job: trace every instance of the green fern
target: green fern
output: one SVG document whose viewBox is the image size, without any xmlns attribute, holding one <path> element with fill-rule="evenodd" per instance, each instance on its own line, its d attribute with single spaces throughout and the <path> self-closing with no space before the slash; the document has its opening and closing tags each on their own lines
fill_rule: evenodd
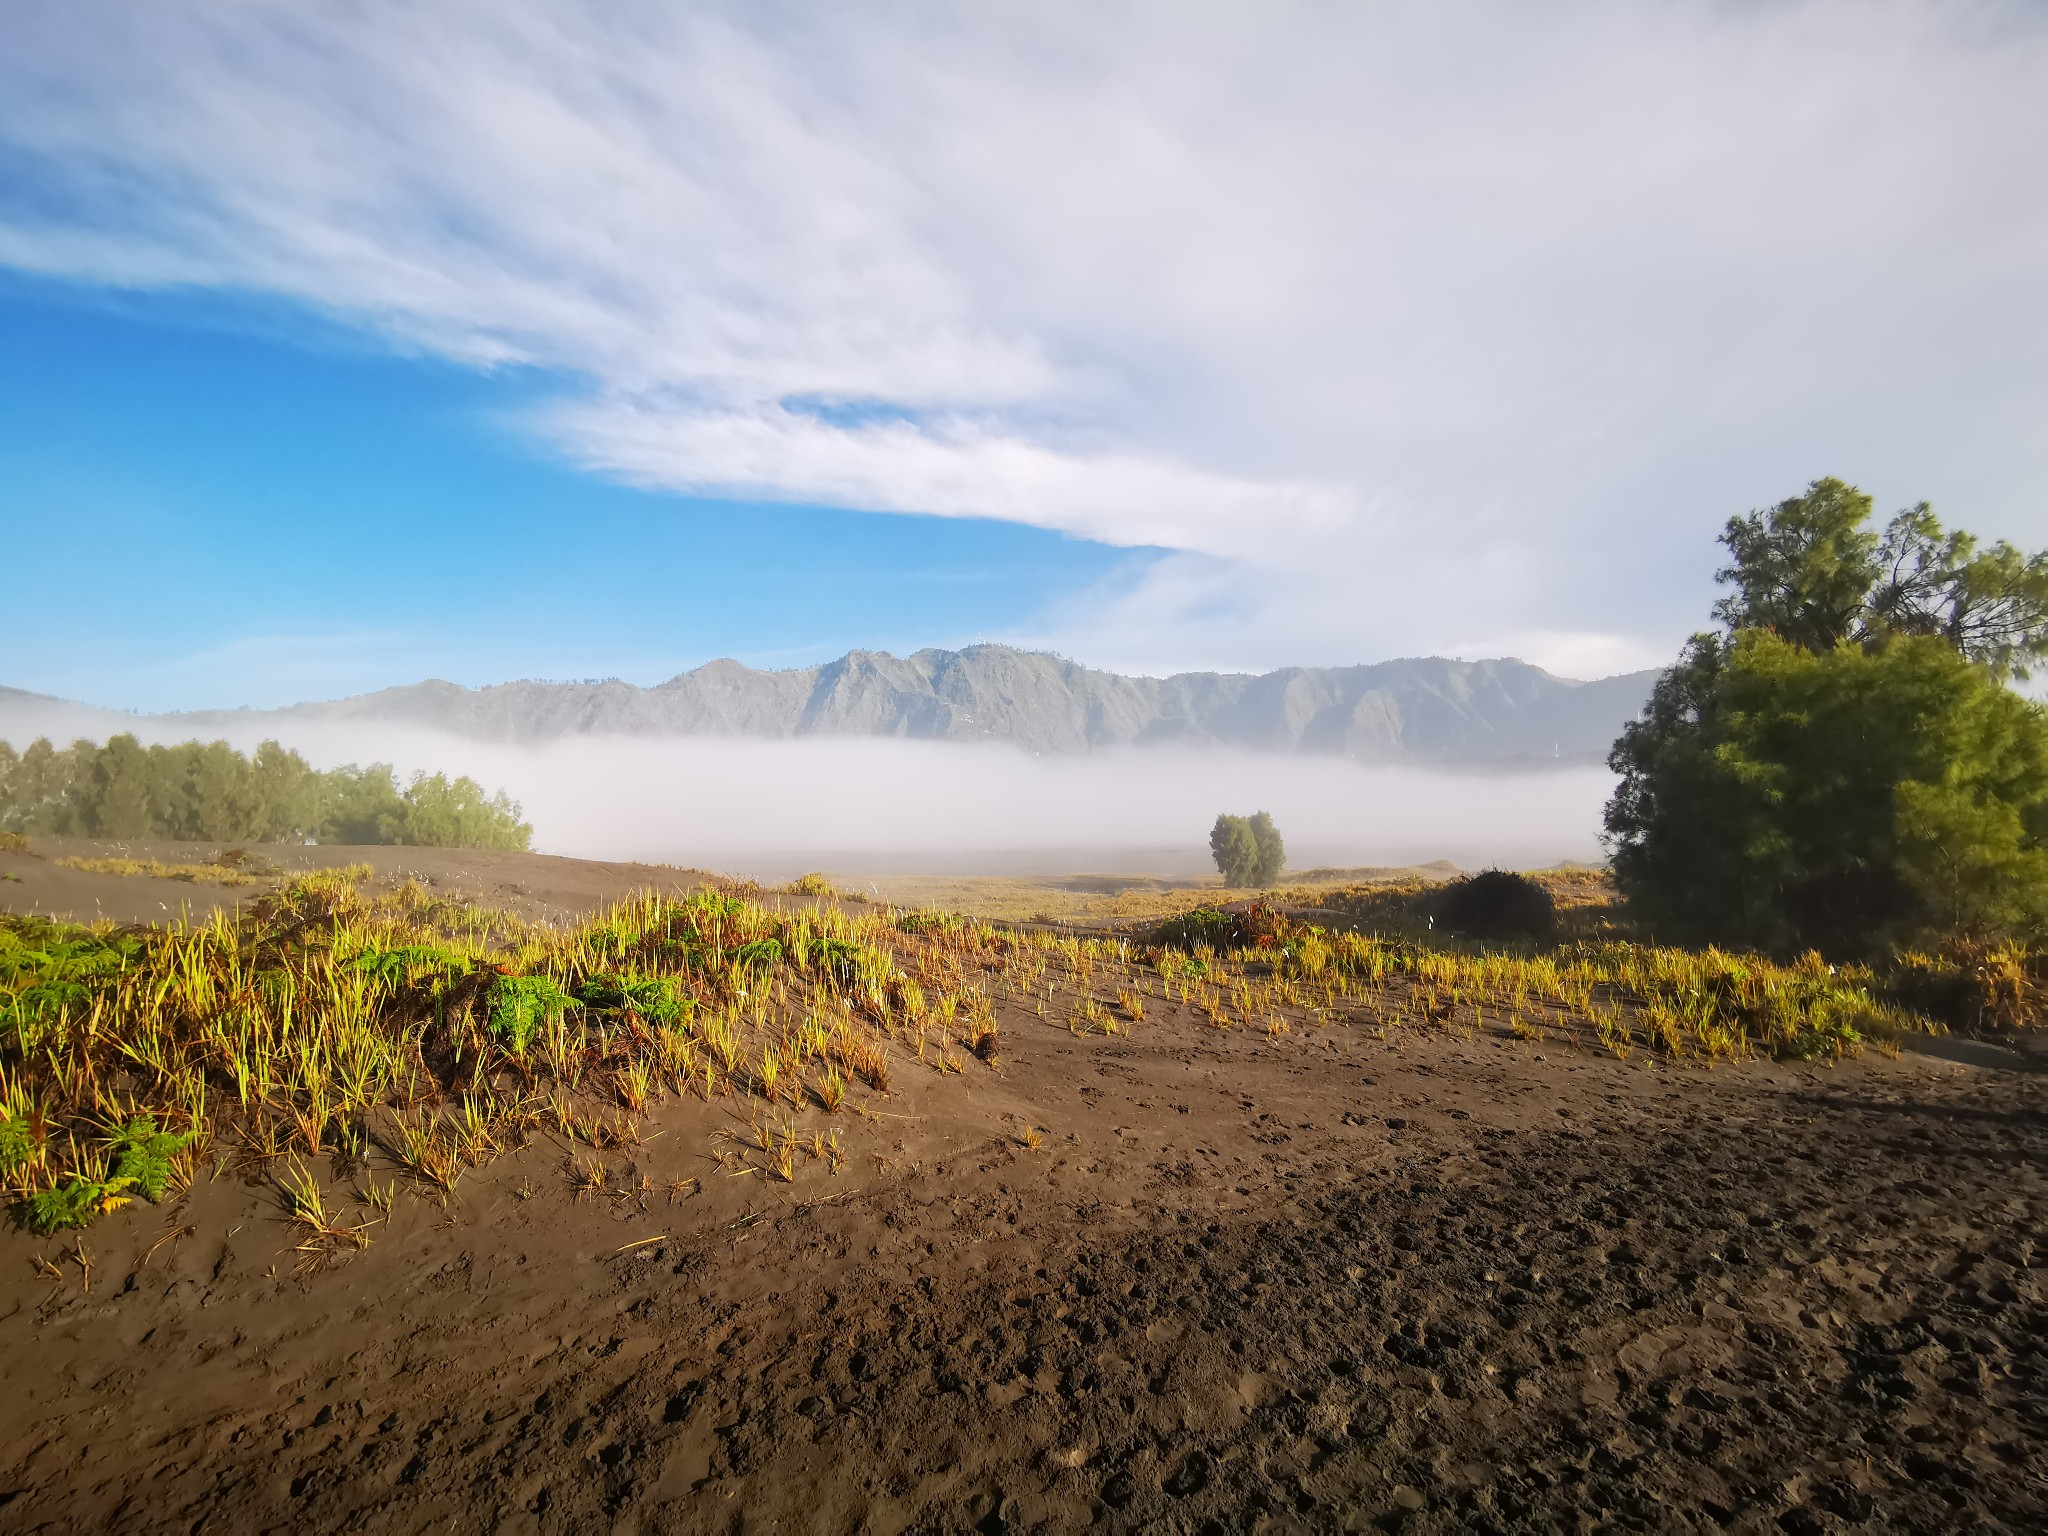
<svg viewBox="0 0 2048 1536">
<path fill-rule="evenodd" d="M 173 1134 L 158 1129 L 152 1116 L 146 1114 L 137 1117 L 111 1139 L 110 1148 L 114 1161 L 109 1190 L 133 1189 L 154 1205 L 161 1201 L 167 1189 L 175 1155 L 192 1140 L 192 1132 Z"/>
<path fill-rule="evenodd" d="M 86 1226 L 101 1212 L 125 1202 L 126 1197 L 110 1182 L 105 1184 L 73 1175 L 58 1187 L 34 1193 L 16 1207 L 16 1216 L 21 1225 L 37 1235 L 49 1235 L 59 1231 Z"/>
<path fill-rule="evenodd" d="M 492 988 L 489 1018 L 489 1029 L 516 1055 L 522 1055 L 540 1028 L 574 1001 L 548 976 L 505 976 L 497 977 Z"/>
<path fill-rule="evenodd" d="M 755 966 L 772 966 L 783 960 L 783 947 L 776 938 L 765 937 L 738 946 L 730 952 L 729 959 L 735 970 Z"/>
</svg>

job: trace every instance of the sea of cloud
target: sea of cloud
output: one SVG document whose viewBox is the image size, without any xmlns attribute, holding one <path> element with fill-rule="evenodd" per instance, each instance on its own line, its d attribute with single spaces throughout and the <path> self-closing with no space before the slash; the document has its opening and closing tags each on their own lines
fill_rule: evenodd
<svg viewBox="0 0 2048 1536">
<path fill-rule="evenodd" d="M 1009 873 L 1099 870 L 1192 874 L 1207 866 L 1206 835 L 1217 814 L 1269 811 L 1288 839 L 1293 867 L 1412 864 L 1445 858 L 1460 865 L 1540 865 L 1598 858 L 1599 814 L 1613 777 L 1599 768 L 1571 764 L 1544 771 L 1482 772 L 1361 764 L 1334 757 L 1170 748 L 1128 749 L 1087 756 L 1034 756 L 1008 746 L 858 738 L 759 739 L 572 737 L 537 746 L 498 745 L 429 731 L 269 719 L 202 732 L 246 751 L 275 736 L 321 767 L 388 761 L 404 776 L 418 770 L 465 774 L 520 801 L 540 851 L 590 858 L 671 862 L 778 879 L 807 867 Z M 0 738 L 20 747 L 41 734 L 61 742 L 126 728 L 150 743 L 191 739 L 190 727 L 158 717 L 125 720 L 54 705 L 0 706 Z"/>
</svg>

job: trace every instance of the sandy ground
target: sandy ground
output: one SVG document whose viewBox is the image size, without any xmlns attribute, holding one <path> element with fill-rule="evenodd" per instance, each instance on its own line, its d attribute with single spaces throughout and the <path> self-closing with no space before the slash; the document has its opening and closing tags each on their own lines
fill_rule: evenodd
<svg viewBox="0 0 2048 1536">
<path fill-rule="evenodd" d="M 612 1157 L 605 1195 L 572 1196 L 568 1149 L 543 1140 L 468 1177 L 448 1209 L 407 1191 L 366 1252 L 328 1273 L 298 1276 L 276 1193 L 258 1172 L 226 1170 L 172 1204 L 109 1216 L 76 1242 L 0 1233 L 0 1530 L 977 1531 L 2042 1530 L 2048 1519 L 2048 1057 L 1958 1042 L 1946 1055 L 1699 1071 L 1502 1039 L 1336 1026 L 1266 1038 L 1156 1004 L 1129 1038 L 1085 1038 L 1006 1008 L 1001 1060 L 947 1076 L 901 1061 L 891 1093 L 801 1128 L 838 1127 L 848 1159 L 836 1177 L 811 1162 L 790 1186 L 720 1170 L 720 1136 L 748 1130 L 741 1101 L 667 1101 L 642 1148 Z M 560 903 L 540 861 L 471 868 Z"/>
<path fill-rule="evenodd" d="M 375 872 L 373 891 L 416 878 L 436 891 L 542 922 L 572 919 L 640 890 L 694 890 L 709 878 L 701 872 L 664 865 L 600 862 L 522 853 L 399 847 L 245 845 L 239 850 L 277 875 L 246 885 L 106 873 L 68 867 L 63 860 L 118 858 L 155 861 L 165 865 L 209 865 L 230 850 L 226 844 L 38 838 L 23 852 L 0 851 L 0 910 L 39 914 L 81 922 L 164 923 L 196 919 L 249 902 L 290 875 L 312 869 L 368 864 Z"/>
<path fill-rule="evenodd" d="M 438 889 L 537 919 L 567 919 L 634 890 L 688 888 L 708 878 L 704 872 L 667 865 L 603 862 L 552 856 L 412 848 L 251 845 L 242 851 L 283 874 L 314 868 L 369 862 L 385 885 L 414 877 Z M 821 870 L 836 888 L 880 903 L 938 909 L 992 919 L 1100 925 L 1179 912 L 1197 902 L 1226 900 L 1246 893 L 1229 891 L 1216 874 L 1126 873 L 909 873 L 898 867 L 827 867 Z M 203 867 L 228 852 L 225 844 L 36 838 L 27 853 L 0 852 L 0 907 L 85 921 L 168 922 L 249 901 L 275 880 L 254 886 L 118 875 L 69 868 L 63 859 L 135 858 Z M 1326 868 L 1288 875 L 1289 885 L 1353 886 L 1456 876 L 1456 866 L 1438 863 L 1410 868 Z M 807 872 L 793 863 L 780 880 Z"/>
<path fill-rule="evenodd" d="M 1197 904 L 1226 902 L 1267 893 L 1227 888 L 1219 875 L 1176 875 L 1138 872 L 967 876 L 952 874 L 869 873 L 829 868 L 823 872 L 838 890 L 863 894 L 871 900 L 906 907 L 927 907 L 994 920 L 1041 924 L 1060 923 L 1094 930 L 1182 913 Z M 1453 879 L 1459 872 L 1455 865 L 1437 863 L 1414 867 L 1328 868 L 1288 874 L 1272 894 L 1282 902 L 1308 896 L 1312 887 L 1348 887 Z"/>
</svg>

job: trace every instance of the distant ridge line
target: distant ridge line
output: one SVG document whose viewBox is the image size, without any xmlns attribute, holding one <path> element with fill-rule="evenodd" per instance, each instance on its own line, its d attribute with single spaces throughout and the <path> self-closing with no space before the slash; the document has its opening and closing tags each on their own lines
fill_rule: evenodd
<svg viewBox="0 0 2048 1536">
<path fill-rule="evenodd" d="M 264 720 L 402 725 L 491 742 L 533 744 L 574 736 L 877 737 L 1006 743 L 1034 753 L 1069 755 L 1120 747 L 1170 744 L 1327 755 L 1381 763 L 1587 762 L 1603 759 L 1623 724 L 1640 712 L 1658 673 L 1650 670 L 1582 683 L 1514 659 L 1463 661 L 1427 656 L 1345 667 L 1285 668 L 1263 674 L 1194 672 L 1153 679 L 1100 671 L 1048 653 L 980 643 L 958 651 L 925 648 L 905 658 L 863 649 L 811 667 L 764 671 L 721 658 L 646 689 L 614 678 L 593 682 L 516 681 L 474 689 L 435 679 L 337 700 L 266 710 L 206 711 L 139 716 L 94 710 L 0 687 L 0 737 L 8 736 L 10 714 L 56 708 L 111 722 L 146 720 L 159 727 L 195 733 Z"/>
</svg>

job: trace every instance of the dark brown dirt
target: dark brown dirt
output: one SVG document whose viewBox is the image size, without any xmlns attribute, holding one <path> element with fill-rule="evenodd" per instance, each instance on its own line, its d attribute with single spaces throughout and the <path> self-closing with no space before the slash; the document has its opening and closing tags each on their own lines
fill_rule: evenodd
<svg viewBox="0 0 2048 1536">
<path fill-rule="evenodd" d="M 2048 1079 L 2039 1056 L 1987 1048 L 1970 1064 L 1915 1055 L 1827 1066 L 1666 1067 L 1499 1039 L 1335 1029 L 1264 1038 L 1157 1007 L 1130 1039 L 1078 1039 L 1017 1010 L 1004 1014 L 1002 1061 L 948 1076 L 900 1060 L 894 1094 L 801 1128 L 839 1127 L 849 1157 L 837 1177 L 811 1162 L 790 1186 L 724 1174 L 710 1154 L 747 1120 L 744 1101 L 668 1101 L 643 1148 L 614 1157 L 607 1196 L 572 1198 L 565 1150 L 544 1140 L 469 1177 L 449 1210 L 406 1192 L 366 1253 L 327 1273 L 299 1277 L 274 1190 L 255 1173 L 202 1179 L 177 1205 L 117 1213 L 74 1242 L 0 1235 L 0 1531 L 1162 1530 L 2039 1530 L 2048 1526 Z M 667 1182 L 694 1174 L 704 1190 L 670 1203 Z"/>
</svg>

